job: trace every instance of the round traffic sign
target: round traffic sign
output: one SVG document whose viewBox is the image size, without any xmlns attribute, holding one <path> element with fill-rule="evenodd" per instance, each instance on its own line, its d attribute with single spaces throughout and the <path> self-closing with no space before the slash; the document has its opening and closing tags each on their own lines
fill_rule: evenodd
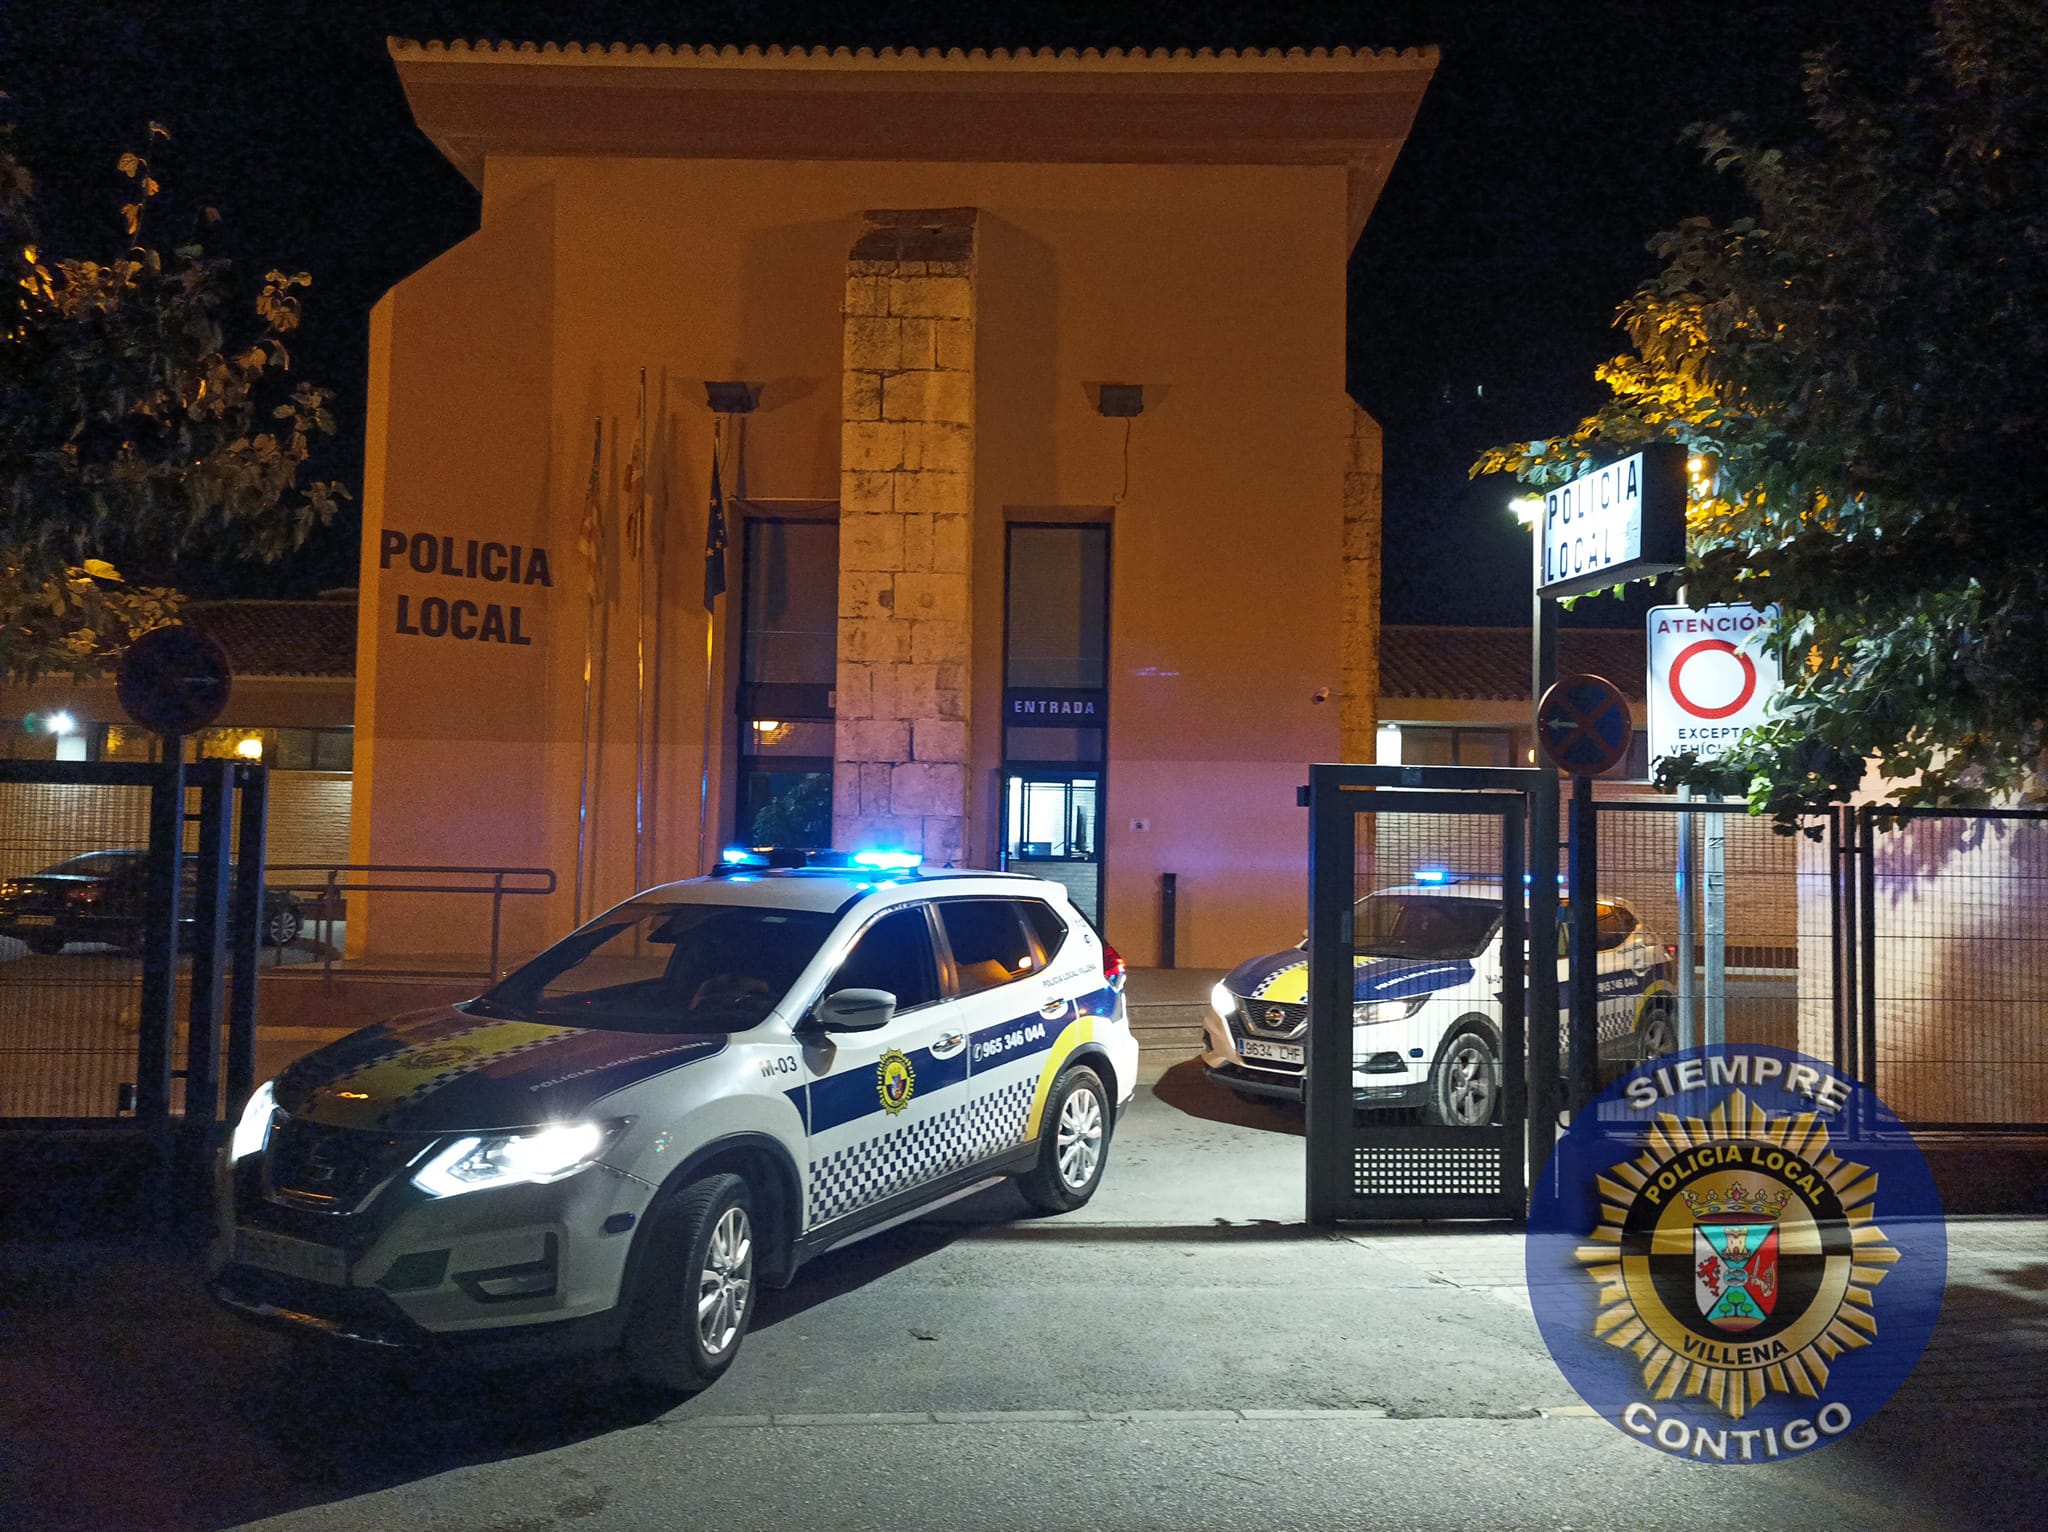
<svg viewBox="0 0 2048 1532">
<path fill-rule="evenodd" d="M 181 623 L 149 630 L 128 645 L 117 668 L 117 697 L 128 717 L 160 735 L 182 735 L 211 724 L 226 706 L 232 682 L 228 657 L 217 642 L 197 629 Z"/>
<path fill-rule="evenodd" d="M 1684 711 L 1703 720 L 1715 720 L 1728 717 L 1742 710 L 1755 694 L 1758 681 L 1756 666 L 1749 656 L 1727 639 L 1703 639 L 1683 649 L 1671 663 L 1668 684 L 1673 698 Z M 1732 657 L 1740 668 L 1741 682 L 1734 699 L 1720 706 L 1707 706 L 1695 701 L 1684 689 L 1682 677 L 1688 662 L 1705 654 L 1720 654 Z"/>
<path fill-rule="evenodd" d="M 1627 699 L 1613 683 L 1591 674 L 1559 678 L 1539 699 L 1536 717 L 1538 743 L 1546 758 L 1557 768 L 1576 775 L 1595 775 L 1613 768 L 1625 758 L 1633 735 L 1633 720 Z"/>
</svg>

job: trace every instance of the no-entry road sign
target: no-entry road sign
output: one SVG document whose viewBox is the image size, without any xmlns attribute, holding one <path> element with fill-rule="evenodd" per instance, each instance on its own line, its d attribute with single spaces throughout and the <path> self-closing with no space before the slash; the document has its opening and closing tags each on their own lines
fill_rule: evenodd
<svg viewBox="0 0 2048 1532">
<path fill-rule="evenodd" d="M 1705 760 L 1726 753 L 1746 730 L 1761 724 L 1782 683 L 1777 656 L 1764 647 L 1764 637 L 1776 616 L 1776 609 L 1730 604 L 1695 609 L 1678 605 L 1653 607 L 1647 615 L 1648 683 L 1648 751 L 1651 762 L 1688 751 Z"/>
</svg>

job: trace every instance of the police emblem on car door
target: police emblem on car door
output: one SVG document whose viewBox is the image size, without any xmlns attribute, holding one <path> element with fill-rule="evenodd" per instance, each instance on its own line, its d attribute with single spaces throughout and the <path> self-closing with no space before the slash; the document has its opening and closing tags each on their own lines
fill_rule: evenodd
<svg viewBox="0 0 2048 1532">
<path fill-rule="evenodd" d="M 879 989 L 897 997 L 893 1018 L 874 1031 L 806 1031 L 804 1061 L 809 1077 L 810 1130 L 808 1224 L 814 1227 L 860 1210 L 952 1168 L 958 1122 L 966 1113 L 966 1041 L 941 994 L 926 904 L 889 910 L 862 930 L 822 994 L 848 989 Z"/>
</svg>

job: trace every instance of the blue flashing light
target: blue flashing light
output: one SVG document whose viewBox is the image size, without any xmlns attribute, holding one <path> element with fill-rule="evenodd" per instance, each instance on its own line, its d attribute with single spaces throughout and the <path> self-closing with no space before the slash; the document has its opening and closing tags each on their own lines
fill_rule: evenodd
<svg viewBox="0 0 2048 1532">
<path fill-rule="evenodd" d="M 921 854 L 906 851 L 886 850 L 866 850 L 855 853 L 852 859 L 856 865 L 883 871 L 899 871 L 915 869 L 921 865 Z"/>
<path fill-rule="evenodd" d="M 765 867 L 770 865 L 770 859 L 765 853 L 747 847 L 731 846 L 724 849 L 722 853 L 723 865 L 735 867 Z"/>
<path fill-rule="evenodd" d="M 1414 875 L 1414 880 L 1418 885 L 1440 886 L 1452 883 L 1456 879 L 1448 869 L 1438 867 L 1419 868 Z"/>
</svg>

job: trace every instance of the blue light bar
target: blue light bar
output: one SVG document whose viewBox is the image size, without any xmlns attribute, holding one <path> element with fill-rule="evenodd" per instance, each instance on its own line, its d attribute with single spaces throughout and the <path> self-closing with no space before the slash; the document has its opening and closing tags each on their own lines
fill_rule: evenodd
<svg viewBox="0 0 2048 1532">
<path fill-rule="evenodd" d="M 1439 886 L 1449 884 L 1456 881 L 1455 876 L 1447 869 L 1439 867 L 1418 868 L 1414 876 L 1414 881 L 1420 885 Z"/>
<path fill-rule="evenodd" d="M 882 850 L 868 850 L 855 853 L 852 859 L 856 865 L 879 870 L 907 870 L 919 867 L 922 859 L 920 854 L 906 851 Z"/>
<path fill-rule="evenodd" d="M 729 846 L 722 851 L 722 863 L 727 866 L 766 867 L 770 865 L 770 858 L 763 852 L 740 846 Z"/>
</svg>

